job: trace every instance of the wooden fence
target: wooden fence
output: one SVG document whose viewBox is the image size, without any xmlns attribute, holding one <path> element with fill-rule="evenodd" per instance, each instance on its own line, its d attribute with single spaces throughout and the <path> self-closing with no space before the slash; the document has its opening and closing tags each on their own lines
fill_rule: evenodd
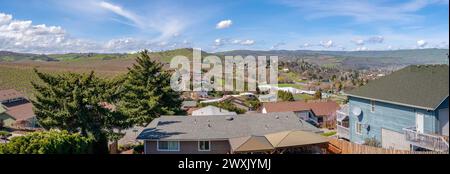
<svg viewBox="0 0 450 174">
<path fill-rule="evenodd" d="M 328 146 L 328 150 L 330 153 L 339 154 L 447 154 L 449 153 L 445 153 L 430 151 L 425 152 L 421 151 L 421 152 L 416 151 L 400 150 L 388 149 L 369 146 L 352 143 L 344 140 L 332 139 L 329 142 Z"/>
</svg>

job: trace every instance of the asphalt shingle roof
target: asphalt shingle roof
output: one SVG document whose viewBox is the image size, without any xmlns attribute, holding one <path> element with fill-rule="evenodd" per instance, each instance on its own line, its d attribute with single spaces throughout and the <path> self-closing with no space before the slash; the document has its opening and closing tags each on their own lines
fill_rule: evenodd
<svg viewBox="0 0 450 174">
<path fill-rule="evenodd" d="M 412 65 L 381 78 L 377 80 L 371 81 L 367 84 L 349 92 L 348 95 L 351 96 L 375 100 L 409 106 L 432 110 L 436 109 L 449 95 L 449 65 Z"/>
<path fill-rule="evenodd" d="M 145 130 L 141 132 L 137 139 L 184 140 L 198 140 L 205 139 L 212 140 L 216 139 L 217 140 L 256 135 L 264 135 L 270 133 L 293 130 L 301 130 L 315 132 L 320 132 L 320 130 L 312 125 L 302 120 L 292 112 L 285 112 L 281 113 L 255 114 L 232 115 L 228 116 L 204 116 L 200 117 L 182 116 L 163 116 L 157 119 L 153 120 Z"/>
</svg>

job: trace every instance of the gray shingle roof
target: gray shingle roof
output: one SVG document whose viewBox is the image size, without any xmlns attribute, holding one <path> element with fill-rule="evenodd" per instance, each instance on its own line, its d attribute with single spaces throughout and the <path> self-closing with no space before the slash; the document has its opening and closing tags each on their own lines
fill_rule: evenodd
<svg viewBox="0 0 450 174">
<path fill-rule="evenodd" d="M 137 139 L 146 139 L 183 140 L 200 140 L 204 139 L 209 140 L 219 140 L 254 135 L 263 135 L 268 133 L 272 133 L 291 130 L 301 130 L 315 132 L 320 132 L 320 130 L 307 122 L 300 120 L 300 118 L 292 112 L 285 112 L 281 113 L 257 114 L 249 114 L 225 116 L 204 116 L 200 117 L 186 116 L 163 116 L 158 119 L 153 120 L 145 130 L 141 132 Z M 228 119 L 233 118 L 231 121 Z"/>
<path fill-rule="evenodd" d="M 196 107 L 197 106 L 197 102 L 195 101 L 183 101 L 182 103 L 182 107 Z"/>
<path fill-rule="evenodd" d="M 432 110 L 436 109 L 449 95 L 449 65 L 412 65 L 377 80 L 371 81 L 367 84 L 352 91 L 348 92 L 349 96 L 359 97 L 369 99 L 409 106 Z"/>
<path fill-rule="evenodd" d="M 224 109 L 210 105 L 193 111 L 192 114 L 194 116 L 212 115 L 236 115 L 236 112 L 231 112 L 225 109 Z"/>
</svg>

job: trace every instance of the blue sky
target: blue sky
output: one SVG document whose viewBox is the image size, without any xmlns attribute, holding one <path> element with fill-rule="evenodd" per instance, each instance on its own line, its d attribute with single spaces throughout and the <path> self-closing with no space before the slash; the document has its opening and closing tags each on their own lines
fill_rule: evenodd
<svg viewBox="0 0 450 174">
<path fill-rule="evenodd" d="M 449 0 L 333 0 L 261 0 L 223 1 L 203 0 L 199 1 L 165 0 L 144 1 L 140 0 L 80 0 L 76 1 L 56 0 L 0 0 L 0 50 L 40 53 L 89 52 L 132 52 L 146 48 L 154 51 L 186 47 L 195 47 L 212 52 L 239 49 L 270 50 L 275 49 L 300 50 L 344 50 L 348 51 L 429 48 L 449 48 Z"/>
</svg>

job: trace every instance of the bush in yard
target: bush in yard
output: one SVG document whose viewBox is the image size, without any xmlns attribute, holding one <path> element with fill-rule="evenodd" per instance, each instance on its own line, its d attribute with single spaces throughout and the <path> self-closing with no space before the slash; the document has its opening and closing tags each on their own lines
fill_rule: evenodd
<svg viewBox="0 0 450 174">
<path fill-rule="evenodd" d="M 295 100 L 293 94 L 289 92 L 283 91 L 279 90 L 281 91 L 278 91 L 278 94 L 277 92 L 279 100 L 284 101 L 293 101 Z"/>
<path fill-rule="evenodd" d="M 143 154 L 144 150 L 144 144 L 142 143 L 139 144 L 134 146 L 133 151 L 134 154 Z"/>
<path fill-rule="evenodd" d="M 11 136 L 11 133 L 6 131 L 0 131 L 0 139 L 5 139 L 10 136 Z"/>
<path fill-rule="evenodd" d="M 66 131 L 62 131 L 50 130 L 52 131 L 38 132 L 30 133 L 23 136 L 16 137 L 12 138 L 10 142 L 5 144 L 0 144 L 0 154 L 85 154 L 92 153 L 92 146 L 93 140 L 92 138 L 84 137 L 77 133 L 75 134 L 71 134 Z"/>
<path fill-rule="evenodd" d="M 375 147 L 381 147 L 381 143 L 375 138 L 366 138 L 363 145 L 365 145 Z"/>
</svg>

